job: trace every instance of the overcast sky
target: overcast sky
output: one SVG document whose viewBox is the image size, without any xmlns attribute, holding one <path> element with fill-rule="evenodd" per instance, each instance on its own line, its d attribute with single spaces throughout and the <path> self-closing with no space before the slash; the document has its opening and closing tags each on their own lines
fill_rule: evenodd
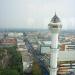
<svg viewBox="0 0 75 75">
<path fill-rule="evenodd" d="M 38 29 L 39 28 L 44 29 L 48 29 L 48 24 L 53 16 L 54 16 L 55 12 L 56 12 L 61 21 L 63 25 L 63 29 L 74 29 L 75 27 L 75 0 L 0 0 L 0 28 L 34 28 Z"/>
</svg>

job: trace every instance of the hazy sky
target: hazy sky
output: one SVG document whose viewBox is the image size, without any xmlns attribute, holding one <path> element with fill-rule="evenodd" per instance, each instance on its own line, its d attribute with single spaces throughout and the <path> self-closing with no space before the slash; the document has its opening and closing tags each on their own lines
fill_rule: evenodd
<svg viewBox="0 0 75 75">
<path fill-rule="evenodd" d="M 61 20 L 63 25 L 63 29 L 75 29 L 75 0 L 0 0 L 0 28 L 34 28 L 38 29 L 39 28 L 46 29 L 48 28 L 48 24 L 53 16 L 55 12 L 56 12 L 58 16 Z"/>
</svg>

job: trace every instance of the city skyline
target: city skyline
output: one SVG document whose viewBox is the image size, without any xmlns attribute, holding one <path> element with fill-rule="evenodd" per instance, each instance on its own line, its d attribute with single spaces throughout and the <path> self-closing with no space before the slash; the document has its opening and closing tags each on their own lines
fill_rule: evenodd
<svg viewBox="0 0 75 75">
<path fill-rule="evenodd" d="M 44 29 L 48 29 L 48 27 L 47 27 L 49 22 L 51 19 L 51 17 L 53 17 L 55 13 L 56 11 L 56 13 L 60 19 L 62 23 L 63 27 L 63 29 L 75 29 L 75 12 L 74 8 L 75 4 L 74 6 L 75 1 L 73 0 L 10 0 L 12 1 L 8 0 L 0 0 L 0 28 L 14 28 L 12 29 L 17 28 L 26 28 L 41 29 L 39 28 Z"/>
</svg>

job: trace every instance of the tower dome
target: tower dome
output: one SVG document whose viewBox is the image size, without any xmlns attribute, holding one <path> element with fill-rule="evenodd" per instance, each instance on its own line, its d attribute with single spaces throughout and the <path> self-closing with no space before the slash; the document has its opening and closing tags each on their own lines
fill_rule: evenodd
<svg viewBox="0 0 75 75">
<path fill-rule="evenodd" d="M 56 33 L 57 33 L 61 30 L 62 26 L 61 22 L 59 18 L 56 14 L 55 12 L 55 15 L 52 17 L 51 21 L 48 25 L 49 28 L 51 32 Z"/>
<path fill-rule="evenodd" d="M 51 20 L 52 23 L 56 23 L 61 22 L 59 18 L 56 14 L 55 12 L 55 14 Z"/>
</svg>

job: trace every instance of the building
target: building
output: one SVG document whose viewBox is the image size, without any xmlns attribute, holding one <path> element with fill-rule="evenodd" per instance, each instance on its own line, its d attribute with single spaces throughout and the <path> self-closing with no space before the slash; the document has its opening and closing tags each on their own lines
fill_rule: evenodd
<svg viewBox="0 0 75 75">
<path fill-rule="evenodd" d="M 19 38 L 17 38 L 17 51 L 19 51 L 21 53 L 22 57 L 23 68 L 23 72 L 28 73 L 30 73 L 32 71 L 32 67 L 33 59 L 31 54 L 29 53 L 25 43 L 23 39 Z"/>
<path fill-rule="evenodd" d="M 22 37 L 23 35 L 23 33 L 21 32 L 9 32 L 8 35 L 8 37 L 13 37 L 17 38 L 18 37 Z"/>
<path fill-rule="evenodd" d="M 13 46 L 17 44 L 16 38 L 5 38 L 0 40 L 0 45 L 3 46 Z"/>
<path fill-rule="evenodd" d="M 32 71 L 33 61 L 32 56 L 29 52 L 28 54 L 28 51 L 21 51 L 22 58 L 23 66 L 23 72 L 28 73 L 30 73 Z"/>
</svg>

